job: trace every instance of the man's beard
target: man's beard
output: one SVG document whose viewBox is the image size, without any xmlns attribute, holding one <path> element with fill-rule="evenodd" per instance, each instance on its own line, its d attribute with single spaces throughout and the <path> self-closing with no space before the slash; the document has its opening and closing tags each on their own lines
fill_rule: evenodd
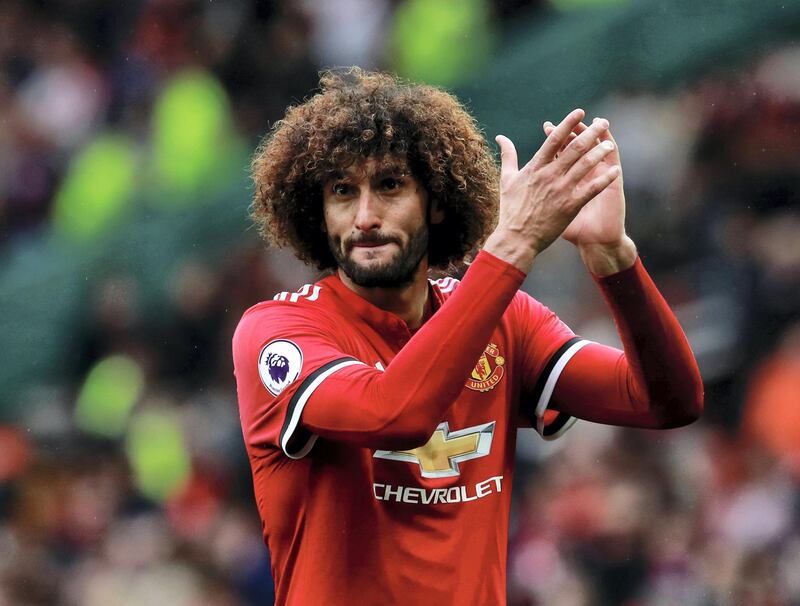
<svg viewBox="0 0 800 606">
<path fill-rule="evenodd" d="M 409 237 L 408 243 L 404 248 L 398 239 L 391 236 L 383 235 L 379 233 L 348 241 L 343 253 L 341 238 L 328 236 L 329 247 L 338 265 L 355 285 L 367 288 L 396 288 L 406 286 L 412 282 L 420 263 L 427 253 L 429 235 L 427 223 Z M 361 265 L 355 262 L 350 255 L 356 243 L 365 243 L 382 244 L 394 242 L 402 249 L 394 257 L 387 262 L 367 267 Z"/>
</svg>

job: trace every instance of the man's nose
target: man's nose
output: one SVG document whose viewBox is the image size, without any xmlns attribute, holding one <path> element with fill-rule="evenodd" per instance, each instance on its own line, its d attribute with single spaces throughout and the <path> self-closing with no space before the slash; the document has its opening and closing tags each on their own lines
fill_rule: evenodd
<svg viewBox="0 0 800 606">
<path fill-rule="evenodd" d="M 378 211 L 378 202 L 374 193 L 368 188 L 363 188 L 360 193 L 358 201 L 358 207 L 355 222 L 355 226 L 358 230 L 367 232 L 381 227 L 381 220 Z"/>
</svg>

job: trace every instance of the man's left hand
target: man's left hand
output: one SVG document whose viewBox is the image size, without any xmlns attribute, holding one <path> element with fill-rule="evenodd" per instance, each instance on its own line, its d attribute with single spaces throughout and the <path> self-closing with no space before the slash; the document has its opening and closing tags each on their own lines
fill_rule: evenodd
<svg viewBox="0 0 800 606">
<path fill-rule="evenodd" d="M 601 276 L 613 274 L 628 268 L 634 264 L 637 255 L 634 243 L 625 233 L 625 201 L 619 151 L 615 141 L 609 130 L 605 130 L 598 141 L 610 141 L 615 147 L 597 166 L 583 178 L 590 182 L 597 174 L 606 172 L 611 166 L 619 166 L 620 176 L 599 194 L 584 206 L 575 218 L 562 233 L 562 237 L 576 245 L 587 268 L 593 273 Z M 576 136 L 588 128 L 582 121 L 575 128 L 573 134 L 565 147 L 569 145 Z M 544 122 L 544 135 L 549 135 L 555 127 L 549 122 Z"/>
</svg>

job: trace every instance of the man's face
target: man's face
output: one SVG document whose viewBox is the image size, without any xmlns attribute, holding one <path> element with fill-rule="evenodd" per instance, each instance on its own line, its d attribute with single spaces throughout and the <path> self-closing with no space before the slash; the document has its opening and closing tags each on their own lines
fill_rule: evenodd
<svg viewBox="0 0 800 606">
<path fill-rule="evenodd" d="M 427 193 L 412 174 L 404 161 L 394 158 L 379 159 L 369 158 L 364 163 L 354 165 L 324 184 L 323 197 L 324 219 L 330 249 L 338 265 L 353 282 L 361 287 L 400 287 L 411 282 L 420 263 L 426 256 L 428 246 Z"/>
</svg>

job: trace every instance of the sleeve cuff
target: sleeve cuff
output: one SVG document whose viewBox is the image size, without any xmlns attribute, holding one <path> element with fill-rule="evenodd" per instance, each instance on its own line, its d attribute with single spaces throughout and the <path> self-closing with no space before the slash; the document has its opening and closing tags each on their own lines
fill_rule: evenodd
<svg viewBox="0 0 800 606">
<path fill-rule="evenodd" d="M 643 271 L 645 271 L 640 256 L 637 255 L 634 263 L 631 267 L 607 276 L 599 276 L 595 274 L 590 275 L 599 286 L 606 289 L 610 289 L 622 287 L 631 282 L 638 282 Z"/>
<path fill-rule="evenodd" d="M 506 275 L 511 279 L 515 281 L 520 285 L 525 281 L 526 274 L 512 264 L 507 262 L 484 250 L 480 250 L 471 265 L 475 265 L 476 263 L 480 266 L 485 264 L 495 275 Z"/>
</svg>

